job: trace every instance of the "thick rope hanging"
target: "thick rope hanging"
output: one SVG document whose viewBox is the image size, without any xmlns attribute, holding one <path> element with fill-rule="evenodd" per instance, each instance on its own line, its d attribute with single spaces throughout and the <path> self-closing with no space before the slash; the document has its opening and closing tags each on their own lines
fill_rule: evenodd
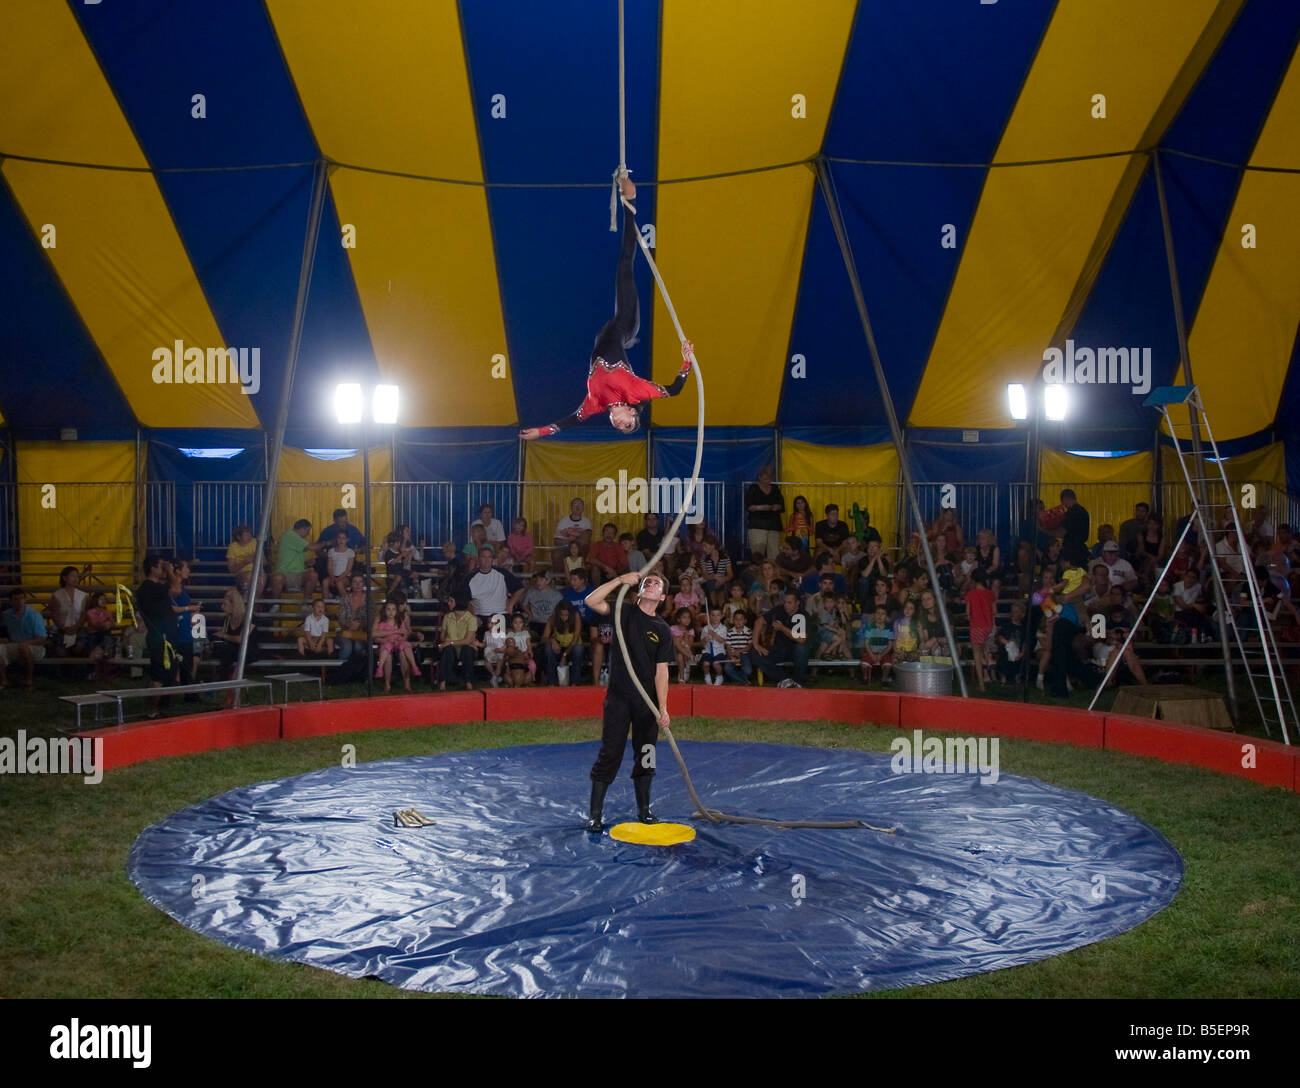
<svg viewBox="0 0 1300 1088">
<path fill-rule="evenodd" d="M 662 726 L 681 771 L 689 794 L 698 814 L 713 823 L 731 822 L 787 828 L 869 829 L 892 834 L 894 828 L 879 828 L 860 820 L 833 822 L 803 821 L 780 821 L 725 814 L 705 806 L 695 790 L 691 777 L 670 728 Z M 651 570 L 662 561 L 670 544 L 679 531 L 687 511 L 692 506 L 699 483 L 704 438 L 705 398 L 701 372 L 693 351 L 688 356 L 696 380 L 698 396 L 697 445 L 690 483 L 684 494 L 682 504 L 670 528 L 664 533 L 660 546 L 644 569 Z M 625 145 L 624 37 L 623 0 L 619 0 L 619 81 L 620 165 L 614 176 L 614 195 L 611 199 L 611 231 L 616 229 L 616 221 L 619 177 L 627 175 Z M 614 629 L 628 675 L 642 700 L 657 720 L 660 709 L 643 688 L 635 673 L 619 618 L 629 586 L 624 583 L 620 588 L 614 606 Z M 657 265 L 643 236 L 637 231 L 638 242 L 653 275 L 680 342 L 684 347 L 686 338 Z M 632 205 L 623 200 L 627 212 L 636 212 Z"/>
</svg>

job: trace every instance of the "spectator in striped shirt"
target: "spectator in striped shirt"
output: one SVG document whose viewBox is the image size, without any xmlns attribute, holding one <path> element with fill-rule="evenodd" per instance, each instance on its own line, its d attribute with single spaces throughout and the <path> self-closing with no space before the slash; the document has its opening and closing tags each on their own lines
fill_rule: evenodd
<svg viewBox="0 0 1300 1088">
<path fill-rule="evenodd" d="M 753 671 L 753 665 L 750 652 L 752 641 L 752 632 L 747 623 L 748 615 L 744 610 L 735 610 L 731 616 L 731 625 L 727 634 L 727 659 L 723 667 L 724 677 L 735 683 L 748 685 Z"/>
<path fill-rule="evenodd" d="M 703 553 L 699 559 L 702 589 L 711 602 L 717 603 L 716 595 L 731 576 L 733 567 L 730 558 L 719 546 L 717 539 L 711 535 L 704 538 Z"/>
</svg>

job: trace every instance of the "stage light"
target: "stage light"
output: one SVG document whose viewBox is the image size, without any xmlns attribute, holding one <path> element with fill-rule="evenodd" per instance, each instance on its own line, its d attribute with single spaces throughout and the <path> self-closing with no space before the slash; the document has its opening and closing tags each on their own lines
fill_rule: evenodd
<svg viewBox="0 0 1300 1088">
<path fill-rule="evenodd" d="M 382 424 L 393 424 L 397 423 L 398 407 L 398 387 L 394 385 L 378 385 L 374 387 L 373 408 L 373 418 L 375 423 Z"/>
<path fill-rule="evenodd" d="M 1046 419 L 1052 421 L 1061 421 L 1066 418 L 1067 404 L 1066 386 L 1059 384 L 1049 384 L 1044 387 L 1044 414 Z"/>
<path fill-rule="evenodd" d="M 1011 383 L 1007 387 L 1011 419 L 1019 421 L 1027 419 L 1028 409 L 1026 391 L 1023 384 Z"/>
<path fill-rule="evenodd" d="M 361 422 L 363 411 L 363 398 L 360 384 L 354 383 L 343 383 L 336 386 L 336 391 L 334 401 L 337 421 L 341 424 L 355 424 Z"/>
</svg>

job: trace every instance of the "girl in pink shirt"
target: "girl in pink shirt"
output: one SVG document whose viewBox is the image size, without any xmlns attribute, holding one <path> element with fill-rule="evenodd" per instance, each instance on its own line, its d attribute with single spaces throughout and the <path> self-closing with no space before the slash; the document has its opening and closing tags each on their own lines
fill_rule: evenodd
<svg viewBox="0 0 1300 1088">
<path fill-rule="evenodd" d="M 516 562 L 523 564 L 526 571 L 532 571 L 534 541 L 532 535 L 528 532 L 526 519 L 521 517 L 514 520 L 507 542 L 510 554 Z"/>
</svg>

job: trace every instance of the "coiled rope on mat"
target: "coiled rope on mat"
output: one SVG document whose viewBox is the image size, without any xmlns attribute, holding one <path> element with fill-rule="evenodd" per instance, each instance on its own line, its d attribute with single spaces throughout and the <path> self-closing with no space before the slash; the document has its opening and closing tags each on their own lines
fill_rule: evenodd
<svg viewBox="0 0 1300 1088">
<path fill-rule="evenodd" d="M 670 728 L 661 726 L 669 742 L 698 815 L 716 824 L 725 822 L 762 825 L 782 828 L 867 829 L 893 834 L 895 829 L 875 827 L 861 820 L 837 821 L 782 821 L 726 814 L 706 806 L 697 794 L 689 772 Z M 644 569 L 651 570 L 662 561 L 672 540 L 676 537 L 688 509 L 692 506 L 699 481 L 704 438 L 705 398 L 701 372 L 692 349 L 688 357 L 696 380 L 698 396 L 697 445 L 690 483 L 684 494 L 682 504 L 671 526 L 664 534 L 658 549 Z M 619 590 L 614 607 L 614 628 L 627 672 L 640 697 L 657 720 L 660 709 L 643 688 L 634 670 L 619 617 L 630 585 L 624 583 Z M 619 78 L 620 164 L 614 175 L 615 194 L 620 176 L 626 176 L 624 93 L 624 35 L 623 0 L 619 0 Z M 638 231 L 638 242 L 656 282 L 680 343 L 684 346 L 686 339 L 662 277 L 645 240 Z M 611 230 L 615 229 L 616 207 L 611 199 Z M 628 212 L 635 213 L 633 205 L 621 200 Z"/>
</svg>

